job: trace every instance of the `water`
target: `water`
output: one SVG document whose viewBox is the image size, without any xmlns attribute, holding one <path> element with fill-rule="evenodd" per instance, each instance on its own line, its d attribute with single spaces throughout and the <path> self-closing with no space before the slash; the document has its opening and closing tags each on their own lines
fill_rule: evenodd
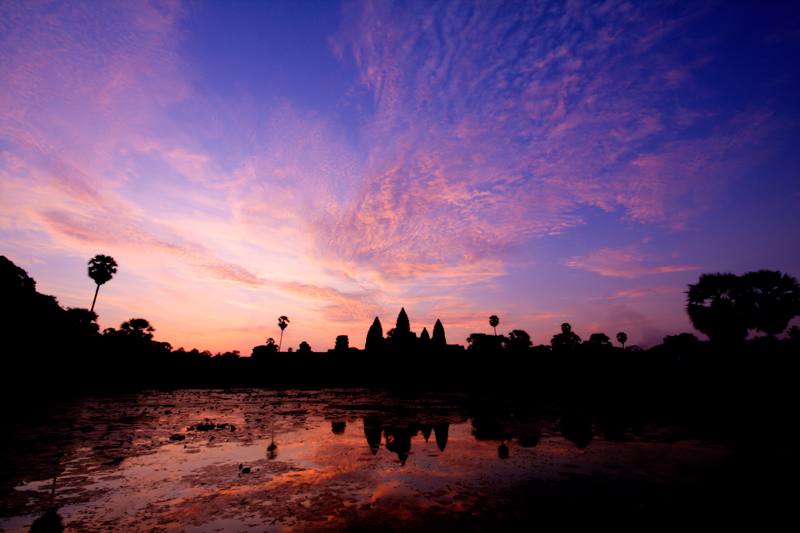
<svg viewBox="0 0 800 533">
<path fill-rule="evenodd" d="M 1 529 L 10 531 L 25 530 L 49 508 L 55 507 L 65 526 L 79 531 L 142 530 L 236 531 L 337 530 L 356 527 L 368 530 L 426 527 L 433 529 L 478 529 L 526 521 L 531 513 L 587 503 L 649 509 L 671 504 L 690 488 L 713 482 L 732 454 L 727 445 L 700 441 L 675 428 L 644 423 L 609 440 L 587 419 L 588 435 L 576 438 L 563 418 L 510 409 L 486 411 L 460 395 L 430 395 L 407 398 L 383 392 L 355 391 L 195 391 L 150 393 L 106 399 L 91 399 L 64 405 L 17 425 L 3 449 Z"/>
</svg>

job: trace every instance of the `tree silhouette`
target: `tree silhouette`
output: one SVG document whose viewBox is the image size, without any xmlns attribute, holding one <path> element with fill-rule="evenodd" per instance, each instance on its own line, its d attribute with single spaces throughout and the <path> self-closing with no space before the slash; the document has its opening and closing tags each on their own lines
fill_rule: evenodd
<svg viewBox="0 0 800 533">
<path fill-rule="evenodd" d="M 265 344 L 254 347 L 252 351 L 251 356 L 254 360 L 267 361 L 270 356 L 278 353 L 278 345 L 276 344 L 274 339 L 270 337 L 265 342 Z"/>
<path fill-rule="evenodd" d="M 284 331 L 288 325 L 289 321 L 288 317 L 284 316 L 280 316 L 278 319 L 278 323 L 279 327 L 281 330 L 281 334 L 278 346 L 278 351 L 280 352 L 282 344 L 282 339 Z"/>
<path fill-rule="evenodd" d="M 98 324 L 96 323 L 97 315 L 93 312 L 83 308 L 70 308 L 66 310 L 65 316 L 69 329 L 78 336 L 83 337 L 90 337 L 98 334 L 99 330 Z"/>
<path fill-rule="evenodd" d="M 383 332 L 381 323 L 377 315 L 368 331 L 365 344 L 365 350 L 370 351 L 377 351 L 381 349 L 383 344 Z"/>
<path fill-rule="evenodd" d="M 570 324 L 565 322 L 561 326 L 561 333 L 554 335 L 551 340 L 551 345 L 554 350 L 563 350 L 570 351 L 575 349 L 581 342 L 580 337 L 572 331 L 572 328 Z"/>
<path fill-rule="evenodd" d="M 683 333 L 675 335 L 669 335 L 664 337 L 662 343 L 664 346 L 675 352 L 690 352 L 696 349 L 700 346 L 700 340 L 694 335 L 690 333 Z"/>
<path fill-rule="evenodd" d="M 310 346 L 306 341 L 302 341 L 299 345 L 298 349 L 298 353 L 304 353 L 304 354 L 313 352 Z"/>
<path fill-rule="evenodd" d="M 467 337 L 468 346 L 468 350 L 481 353 L 493 353 L 498 351 L 507 340 L 504 336 L 490 335 L 482 333 L 473 333 Z"/>
<path fill-rule="evenodd" d="M 800 314 L 800 286 L 795 278 L 777 271 L 761 270 L 754 272 L 750 272 L 741 277 L 741 289 L 744 294 L 743 301 L 748 307 L 749 321 L 748 327 L 765 333 L 770 336 L 774 336 L 786 330 L 791 319 Z"/>
<path fill-rule="evenodd" d="M 523 352 L 527 350 L 532 346 L 532 342 L 530 336 L 526 331 L 515 329 L 510 332 L 506 343 L 508 350 L 516 352 Z"/>
<path fill-rule="evenodd" d="M 747 336 L 749 314 L 745 300 L 747 295 L 743 294 L 741 279 L 732 273 L 715 273 L 713 274 L 702 274 L 696 284 L 690 284 L 687 293 L 687 311 L 694 327 L 699 331 L 707 335 L 712 341 L 723 342 L 730 342 L 741 341 Z"/>
<path fill-rule="evenodd" d="M 0 287 L 5 298 L 17 299 L 22 296 L 29 296 L 35 293 L 36 283 L 34 279 L 29 276 L 26 271 L 4 256 L 0 256 Z"/>
<path fill-rule="evenodd" d="M 152 334 L 155 330 L 146 319 L 140 318 L 133 318 L 128 321 L 122 323 L 119 331 L 128 336 L 142 339 L 151 340 L 153 336 Z"/>
<path fill-rule="evenodd" d="M 619 343 L 621 344 L 623 349 L 625 348 L 625 345 L 628 339 L 628 337 L 626 333 L 621 331 L 616 334 L 616 338 Z"/>
<path fill-rule="evenodd" d="M 495 336 L 497 335 L 496 330 L 496 328 L 499 324 L 499 319 L 497 315 L 491 315 L 489 318 L 489 322 L 491 327 L 493 327 Z"/>
<path fill-rule="evenodd" d="M 800 315 L 800 286 L 795 278 L 778 271 L 761 270 L 738 276 L 729 273 L 702 274 L 697 284 L 690 284 L 687 293 L 687 311 L 694 327 L 709 336 L 712 341 L 730 342 L 743 340 L 747 335 L 749 329 L 754 329 L 773 336 L 783 332 L 793 317 Z"/>
<path fill-rule="evenodd" d="M 93 312 L 100 286 L 111 280 L 113 276 L 117 271 L 117 262 L 110 256 L 99 254 L 88 261 L 88 276 L 95 281 L 97 286 L 90 311 Z"/>
<path fill-rule="evenodd" d="M 588 342 L 592 344 L 603 346 L 611 346 L 611 341 L 607 334 L 601 333 L 594 333 L 590 335 Z"/>
</svg>

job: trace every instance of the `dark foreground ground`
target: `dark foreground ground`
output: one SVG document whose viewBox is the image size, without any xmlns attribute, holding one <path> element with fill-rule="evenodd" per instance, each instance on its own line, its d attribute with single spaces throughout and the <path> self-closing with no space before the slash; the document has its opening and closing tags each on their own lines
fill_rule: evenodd
<svg viewBox="0 0 800 533">
<path fill-rule="evenodd" d="M 714 435 L 661 420 L 643 419 L 621 421 L 595 415 L 591 409 L 542 410 L 501 399 L 454 394 L 407 394 L 362 390 L 285 390 L 242 389 L 150 392 L 49 403 L 25 412 L 8 410 L 0 454 L 0 529 L 14 532 L 47 526 L 44 530 L 115 531 L 274 531 L 348 530 L 353 531 L 474 531 L 529 530 L 554 522 L 646 528 L 756 524 L 763 527 L 793 512 L 794 453 L 781 428 L 770 427 L 767 420 L 742 419 L 742 432 Z"/>
</svg>

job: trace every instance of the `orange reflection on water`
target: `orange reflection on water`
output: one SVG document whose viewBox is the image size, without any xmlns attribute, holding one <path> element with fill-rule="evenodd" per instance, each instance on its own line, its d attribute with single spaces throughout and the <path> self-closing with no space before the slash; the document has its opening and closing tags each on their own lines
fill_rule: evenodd
<svg viewBox="0 0 800 533">
<path fill-rule="evenodd" d="M 694 469 L 712 468 L 728 457 L 728 450 L 690 442 L 671 443 L 634 439 L 627 442 L 609 442 L 597 436 L 582 450 L 559 434 L 556 422 L 515 418 L 504 422 L 485 418 L 480 422 L 467 417 L 463 409 L 443 402 L 426 405 L 388 404 L 331 393 L 273 393 L 265 391 L 161 393 L 93 406 L 82 405 L 75 418 L 91 412 L 97 431 L 75 434 L 74 446 L 66 451 L 57 477 L 55 500 L 67 526 L 82 530 L 140 529 L 189 530 L 247 530 L 338 529 L 354 522 L 379 527 L 425 516 L 428 521 L 458 513 L 470 516 L 505 493 L 527 482 L 568 483 L 577 478 L 645 479 L 657 483 L 674 481 L 689 466 Z M 0 520 L 0 528 L 24 531 L 37 516 L 38 508 Z M 33 496 L 49 494 L 53 480 L 22 480 L 16 491 Z M 102 451 L 111 439 L 126 446 L 125 455 L 110 463 Z M 521 436 L 486 437 L 514 424 Z M 100 425 L 103 417 L 117 417 L 128 423 Z M 200 431 L 192 428 L 208 419 L 215 429 Z"/>
</svg>

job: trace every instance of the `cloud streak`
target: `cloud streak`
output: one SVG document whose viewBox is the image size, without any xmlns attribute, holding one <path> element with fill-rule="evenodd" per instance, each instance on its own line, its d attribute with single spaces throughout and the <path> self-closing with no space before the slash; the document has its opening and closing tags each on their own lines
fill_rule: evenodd
<svg viewBox="0 0 800 533">
<path fill-rule="evenodd" d="M 584 270 L 598 274 L 605 277 L 622 278 L 634 278 L 651 275 L 699 271 L 701 267 L 697 265 L 677 264 L 656 264 L 651 257 L 639 251 L 634 246 L 624 248 L 602 248 L 584 256 L 573 257 L 566 262 L 567 267 Z"/>
</svg>

